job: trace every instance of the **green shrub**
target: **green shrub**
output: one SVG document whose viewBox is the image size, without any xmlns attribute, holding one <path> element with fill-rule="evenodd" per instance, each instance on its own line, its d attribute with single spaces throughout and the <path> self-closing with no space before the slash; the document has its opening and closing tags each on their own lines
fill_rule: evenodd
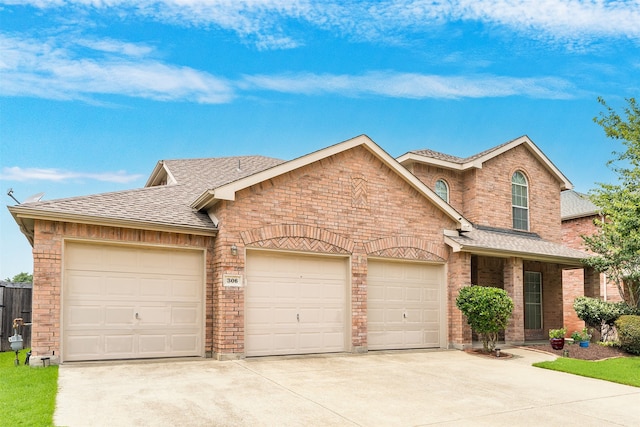
<svg viewBox="0 0 640 427">
<path fill-rule="evenodd" d="M 606 341 L 612 333 L 612 328 L 616 320 L 622 315 L 634 314 L 634 312 L 625 302 L 609 302 L 594 298 L 586 297 L 582 296 L 575 299 L 573 306 L 579 319 L 584 321 L 587 326 L 603 333 L 602 340 Z"/>
<path fill-rule="evenodd" d="M 640 316 L 630 315 L 622 315 L 615 323 L 618 333 L 621 348 L 629 353 L 636 354 L 640 354 Z"/>
<path fill-rule="evenodd" d="M 471 328 L 479 334 L 483 342 L 484 351 L 489 352 L 495 350 L 495 344 L 499 332 L 505 329 L 513 310 L 513 302 L 506 292 L 501 289 L 493 287 L 475 286 L 469 286 L 461 289 L 456 300 L 456 305 L 466 317 L 467 321 Z"/>
</svg>

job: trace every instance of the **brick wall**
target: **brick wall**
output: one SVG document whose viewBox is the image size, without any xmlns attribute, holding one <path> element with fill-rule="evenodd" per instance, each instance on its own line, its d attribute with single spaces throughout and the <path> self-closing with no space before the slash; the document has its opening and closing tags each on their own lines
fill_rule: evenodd
<svg viewBox="0 0 640 427">
<path fill-rule="evenodd" d="M 443 229 L 455 227 L 455 223 L 365 148 L 357 147 L 237 192 L 235 201 L 222 201 L 212 209 L 220 221 L 219 232 L 215 245 L 217 264 L 214 283 L 216 321 L 225 323 L 229 333 L 223 336 L 216 334 L 215 345 L 221 353 L 243 353 L 244 325 L 241 316 L 229 321 L 235 313 L 242 313 L 244 304 L 242 289 L 230 291 L 221 287 L 220 275 L 228 271 L 243 272 L 245 260 L 244 249 L 253 247 L 292 250 L 310 252 L 351 254 L 351 351 L 366 350 L 366 277 L 368 256 L 378 256 L 444 262 L 449 258 L 449 248 L 444 244 Z M 229 246 L 235 243 L 239 249 L 238 257 L 230 257 Z M 220 354 L 222 358 L 232 356 Z"/>
<path fill-rule="evenodd" d="M 542 164 L 531 153 L 524 145 L 520 145 L 484 163 L 482 168 L 475 171 L 476 200 L 472 209 L 464 212 L 467 218 L 476 224 L 511 229 L 512 225 L 511 180 L 514 171 L 521 171 L 527 176 L 529 193 L 529 221 L 530 231 L 538 234 L 544 239 L 555 242 L 561 243 L 560 200 L 560 184 Z"/>
<path fill-rule="evenodd" d="M 472 346 L 472 332 L 471 328 L 468 324 L 466 318 L 456 306 L 456 299 L 461 288 L 471 285 L 471 254 L 462 252 L 452 254 L 449 260 L 447 273 L 449 286 L 448 296 L 448 314 L 449 342 L 451 347 L 462 349 Z"/>
<path fill-rule="evenodd" d="M 106 242 L 123 242 L 181 247 L 211 248 L 213 238 L 200 236 L 121 228 L 36 220 L 34 230 L 34 244 L 33 248 L 34 264 L 32 347 L 32 355 L 37 356 L 60 355 L 61 331 L 60 327 L 62 275 L 62 260 L 63 242 L 65 238 L 78 238 Z M 213 325 L 211 283 L 212 278 L 211 269 L 207 267 L 206 326 L 208 331 Z M 211 333 L 205 335 L 205 351 L 211 354 L 213 347 Z M 210 261 L 210 250 L 206 257 Z"/>
<path fill-rule="evenodd" d="M 545 240 L 561 243 L 560 200 L 560 183 L 533 155 L 524 145 L 519 145 L 508 151 L 485 162 L 481 169 L 470 169 L 463 172 L 453 171 L 422 164 L 414 164 L 411 171 L 430 188 L 434 190 L 436 179 L 445 179 L 449 185 L 451 205 L 472 222 L 480 225 L 512 229 L 511 179 L 514 172 L 519 170 L 525 173 L 529 186 L 529 231 L 537 233 Z"/>
<path fill-rule="evenodd" d="M 597 229 L 593 221 L 597 216 L 589 216 L 562 221 L 562 240 L 563 244 L 575 249 L 586 250 L 583 240 L 581 236 L 586 235 L 592 235 L 596 233 Z M 609 301 L 621 301 L 622 299 L 615 283 L 607 282 L 605 276 L 601 274 L 600 281 L 600 298 L 605 298 Z M 582 277 L 567 276 L 569 281 L 567 284 L 568 289 L 566 296 L 572 300 L 576 297 L 584 294 Z M 567 321 L 574 322 L 570 317 Z"/>
</svg>

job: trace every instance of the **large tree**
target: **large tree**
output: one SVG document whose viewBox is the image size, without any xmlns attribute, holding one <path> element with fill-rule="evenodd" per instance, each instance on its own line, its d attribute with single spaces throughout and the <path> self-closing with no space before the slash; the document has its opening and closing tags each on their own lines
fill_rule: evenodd
<svg viewBox="0 0 640 427">
<path fill-rule="evenodd" d="M 608 166 L 616 173 L 618 180 L 613 184 L 600 183 L 590 194 L 591 201 L 601 209 L 601 218 L 595 220 L 597 231 L 593 236 L 584 236 L 585 245 L 597 255 L 584 261 L 586 264 L 607 275 L 608 280 L 615 282 L 624 301 L 632 308 L 640 308 L 640 107 L 634 98 L 629 98 L 622 114 L 618 113 L 601 98 L 597 100 L 606 108 L 594 121 L 604 128 L 606 136 L 622 143 L 624 150 L 613 152 L 613 159 L 608 162 Z"/>
</svg>

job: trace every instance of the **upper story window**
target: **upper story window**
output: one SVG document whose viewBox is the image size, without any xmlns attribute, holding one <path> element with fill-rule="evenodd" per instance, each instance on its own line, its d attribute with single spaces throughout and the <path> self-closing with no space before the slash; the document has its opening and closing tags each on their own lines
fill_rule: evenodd
<svg viewBox="0 0 640 427">
<path fill-rule="evenodd" d="M 445 180 L 440 179 L 436 181 L 435 186 L 435 191 L 438 196 L 446 202 L 448 203 L 449 201 L 449 188 Z"/>
<path fill-rule="evenodd" d="M 512 207 L 513 227 L 514 229 L 528 231 L 529 229 L 528 189 L 528 183 L 524 174 L 517 170 L 512 177 Z"/>
</svg>

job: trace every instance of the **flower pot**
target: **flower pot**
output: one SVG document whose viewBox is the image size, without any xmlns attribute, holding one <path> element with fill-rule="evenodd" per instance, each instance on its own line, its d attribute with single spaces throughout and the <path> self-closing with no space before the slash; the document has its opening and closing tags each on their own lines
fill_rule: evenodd
<svg viewBox="0 0 640 427">
<path fill-rule="evenodd" d="M 556 350 L 561 350 L 564 348 L 565 340 L 564 338 L 551 338 L 550 341 L 551 347 Z"/>
<path fill-rule="evenodd" d="M 589 341 L 580 341 L 579 346 L 585 348 L 589 347 Z"/>
</svg>

